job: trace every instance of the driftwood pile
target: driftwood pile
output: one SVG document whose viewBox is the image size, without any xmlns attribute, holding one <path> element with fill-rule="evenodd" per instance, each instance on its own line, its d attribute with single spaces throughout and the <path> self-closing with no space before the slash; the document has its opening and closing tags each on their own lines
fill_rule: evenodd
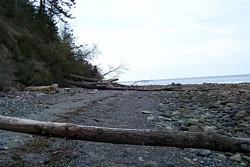
<svg viewBox="0 0 250 167">
<path fill-rule="evenodd" d="M 64 77 L 69 79 L 64 79 L 64 84 L 69 87 L 79 87 L 91 89 L 110 90 L 128 90 L 147 91 L 158 91 L 162 90 L 169 91 L 177 91 L 181 90 L 181 89 L 180 85 L 164 85 L 166 86 L 160 85 L 151 85 L 145 86 L 127 85 L 123 85 L 116 82 L 117 81 L 120 79 L 116 78 L 115 78 L 107 80 L 99 80 L 99 79 L 83 77 L 78 75 L 69 74 L 65 74 L 66 77 Z"/>
<path fill-rule="evenodd" d="M 84 88 L 89 89 L 110 90 L 125 90 L 146 91 L 204 91 L 217 90 L 221 89 L 215 85 L 217 84 L 205 84 L 207 83 L 200 85 L 185 85 L 185 87 L 184 88 L 181 84 L 177 84 L 173 83 L 169 85 L 149 85 L 143 86 L 133 85 L 123 85 L 116 82 L 120 79 L 116 78 L 106 80 L 102 80 L 94 78 L 90 78 L 72 74 L 63 74 L 65 75 L 65 79 L 63 81 L 64 86 L 69 88 L 76 87 Z M 58 90 L 58 85 L 56 84 L 52 84 L 54 85 L 46 86 L 33 86 L 27 87 L 23 90 L 30 91 L 38 91 L 46 93 L 54 93 Z"/>
</svg>

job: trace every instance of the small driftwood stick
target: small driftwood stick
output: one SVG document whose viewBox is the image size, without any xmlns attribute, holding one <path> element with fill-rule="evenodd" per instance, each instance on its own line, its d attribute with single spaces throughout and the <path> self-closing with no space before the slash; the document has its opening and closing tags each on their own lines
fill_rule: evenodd
<svg viewBox="0 0 250 167">
<path fill-rule="evenodd" d="M 46 136 L 65 138 L 69 139 L 78 140 L 83 140 L 97 142 L 102 142 L 120 144 L 142 145 L 155 146 L 177 147 L 182 148 L 194 148 L 207 149 L 228 152 L 250 152 L 250 139 L 239 138 L 229 137 L 215 133 L 195 133 L 160 130 L 156 130 L 146 129 L 143 130 L 139 129 L 131 129 L 109 128 L 103 127 L 85 126 L 73 124 L 66 123 L 62 123 L 46 122 L 2 116 L 0 114 L 0 129 L 10 131 Z"/>
</svg>

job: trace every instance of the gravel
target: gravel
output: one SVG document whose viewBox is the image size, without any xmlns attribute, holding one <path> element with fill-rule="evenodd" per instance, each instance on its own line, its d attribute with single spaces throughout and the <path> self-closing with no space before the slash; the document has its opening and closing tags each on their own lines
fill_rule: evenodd
<svg viewBox="0 0 250 167">
<path fill-rule="evenodd" d="M 54 94 L 44 94 L 40 92 L 20 92 L 3 94 L 0 98 L 0 114 L 3 115 L 45 121 L 68 122 L 85 125 L 124 128 L 147 129 L 164 129 L 178 131 L 212 131 L 229 136 L 249 138 L 250 134 L 250 83 L 243 84 L 213 84 L 191 85 L 180 85 L 184 91 L 121 91 L 101 90 L 95 91 L 77 88 L 67 89 L 60 88 L 58 92 Z M 71 140 L 36 136 L 0 130 L 0 166 L 57 166 L 88 167 L 92 166 L 97 167 L 116 167 L 165 166 L 177 167 L 194 166 L 201 167 L 230 166 L 234 167 L 241 166 L 249 166 L 250 154 L 220 152 L 201 149 L 186 149 L 165 147 L 139 146 L 113 144 Z"/>
</svg>

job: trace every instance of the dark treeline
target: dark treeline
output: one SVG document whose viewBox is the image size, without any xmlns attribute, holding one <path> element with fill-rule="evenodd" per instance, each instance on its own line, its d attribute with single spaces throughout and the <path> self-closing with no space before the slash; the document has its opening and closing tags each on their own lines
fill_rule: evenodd
<svg viewBox="0 0 250 167">
<path fill-rule="evenodd" d="M 19 0 L 0 0 L 0 57 L 2 61 L 0 63 L 0 79 L 1 77 L 0 88 L 5 86 L 9 83 L 17 82 L 24 86 L 33 85 L 45 85 L 55 83 L 57 83 L 62 86 L 65 73 L 70 74 L 74 74 L 82 76 L 101 79 L 102 77 L 97 68 L 92 66 L 87 60 L 100 53 L 95 45 L 79 45 L 75 43 L 76 39 L 67 21 L 74 18 L 73 17 L 70 10 L 75 6 L 75 0 Z M 9 74 L 5 75 L 3 74 L 7 67 L 12 69 L 7 70 Z M 59 26 L 64 27 L 59 30 Z M 10 82 L 7 82 L 9 77 Z"/>
</svg>

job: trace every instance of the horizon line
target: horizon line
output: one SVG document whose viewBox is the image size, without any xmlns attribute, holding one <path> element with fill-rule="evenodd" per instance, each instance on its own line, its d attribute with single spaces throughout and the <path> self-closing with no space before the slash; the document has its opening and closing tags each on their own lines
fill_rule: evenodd
<svg viewBox="0 0 250 167">
<path fill-rule="evenodd" d="M 242 74 L 226 75 L 222 75 L 210 76 L 194 77 L 190 77 L 176 78 L 160 79 L 147 79 L 143 80 L 145 79 L 134 81 L 136 80 L 124 81 L 118 81 L 123 83 L 128 82 L 148 82 L 153 81 L 168 80 L 175 80 L 186 79 L 190 79 L 205 78 L 212 78 L 223 77 L 238 76 L 247 76 L 249 75 L 250 77 L 250 73 L 248 74 Z"/>
</svg>

